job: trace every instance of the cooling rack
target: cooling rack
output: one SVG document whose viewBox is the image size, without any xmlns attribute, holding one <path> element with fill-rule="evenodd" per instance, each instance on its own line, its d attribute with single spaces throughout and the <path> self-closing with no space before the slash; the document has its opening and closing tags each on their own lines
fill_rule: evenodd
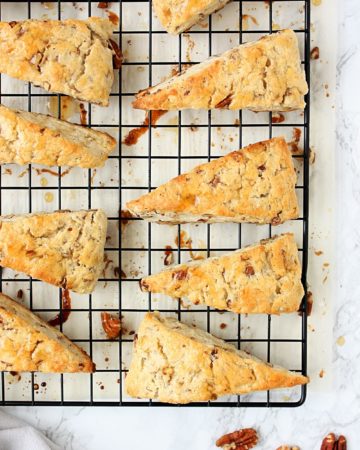
<svg viewBox="0 0 360 450">
<path fill-rule="evenodd" d="M 106 249 L 106 269 L 93 294 L 88 296 L 73 295 L 70 318 L 59 327 L 68 337 L 88 351 L 98 367 L 95 374 L 20 374 L 2 373 L 0 379 L 0 405 L 162 406 L 160 402 L 136 400 L 126 397 L 123 384 L 130 361 L 133 338 L 143 315 L 148 310 L 158 310 L 167 315 L 175 315 L 182 321 L 195 324 L 243 349 L 250 351 L 270 362 L 281 364 L 290 369 L 306 374 L 307 340 L 306 295 L 298 315 L 276 316 L 237 316 L 198 306 L 190 306 L 162 297 L 141 293 L 138 284 L 142 276 L 162 269 L 164 264 L 164 249 L 168 245 L 175 263 L 188 260 L 193 254 L 207 256 L 224 253 L 285 231 L 295 232 L 302 264 L 302 281 L 305 287 L 308 256 L 309 190 L 309 155 L 310 94 L 306 99 L 307 106 L 304 112 L 284 113 L 284 121 L 274 114 L 243 111 L 187 111 L 167 113 L 154 125 L 143 125 L 143 112 L 130 109 L 134 92 L 157 82 L 175 68 L 201 61 L 208 56 L 283 28 L 293 28 L 299 39 L 303 64 L 309 84 L 310 38 L 310 0 L 234 1 L 186 33 L 173 37 L 163 31 L 152 11 L 151 1 L 124 0 L 110 3 L 106 9 L 98 8 L 98 2 L 0 2 L 0 17 L 2 21 L 20 20 L 28 18 L 85 18 L 92 15 L 105 17 L 111 9 L 120 19 L 114 39 L 119 40 L 125 57 L 125 62 L 115 80 L 109 109 L 86 104 L 88 126 L 109 132 L 121 142 L 130 130 L 137 127 L 147 127 L 147 133 L 132 147 L 121 144 L 103 169 L 90 170 L 55 168 L 55 173 L 44 172 L 40 166 L 31 165 L 24 168 L 2 166 L 0 177 L 0 214 L 60 209 L 104 208 L 108 215 L 109 227 Z M 296 190 L 302 210 L 301 217 L 277 227 L 242 224 L 205 224 L 173 226 L 151 224 L 125 217 L 120 221 L 121 210 L 120 205 L 199 163 L 215 158 L 253 142 L 282 134 L 304 151 L 293 155 L 298 175 Z M 3 268 L 0 279 L 2 291 L 19 300 L 45 319 L 64 313 L 60 290 Z M 65 96 L 49 94 L 29 84 L 10 79 L 2 75 L 0 81 L 0 101 L 9 106 L 47 113 L 65 117 Z M 291 389 L 224 397 L 216 401 L 192 404 L 191 406 L 228 407 L 297 407 L 305 401 L 306 386 Z M 122 316 L 124 331 L 119 340 L 109 340 L 102 330 L 100 316 L 104 310 Z M 68 112 L 70 121 L 79 122 L 78 114 Z"/>
</svg>

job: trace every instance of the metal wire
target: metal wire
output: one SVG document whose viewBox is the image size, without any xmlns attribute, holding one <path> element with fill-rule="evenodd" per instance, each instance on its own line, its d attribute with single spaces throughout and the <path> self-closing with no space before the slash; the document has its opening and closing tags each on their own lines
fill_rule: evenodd
<svg viewBox="0 0 360 450">
<path fill-rule="evenodd" d="M 151 117 L 147 136 L 148 142 L 148 155 L 142 155 L 110 156 L 110 160 L 118 160 L 119 186 L 92 186 L 91 182 L 93 171 L 88 169 L 88 181 L 86 186 L 62 186 L 62 168 L 58 170 L 58 186 L 47 186 L 46 190 L 51 190 L 58 193 L 58 204 L 60 209 L 62 192 L 74 189 L 87 191 L 87 207 L 92 208 L 92 195 L 97 191 L 117 190 L 120 204 L 122 204 L 124 191 L 143 189 L 149 191 L 154 189 L 151 160 L 163 160 L 165 156 L 152 155 L 152 128 Z M 0 405 L 41 405 L 144 406 L 162 406 L 157 402 L 124 400 L 123 382 L 127 371 L 123 366 L 124 356 L 123 344 L 131 344 L 133 339 L 120 336 L 118 342 L 119 369 L 98 369 L 97 373 L 116 373 L 120 379 L 117 399 L 109 401 L 94 398 L 94 376 L 89 374 L 89 394 L 87 400 L 77 401 L 67 399 L 64 390 L 67 381 L 63 375 L 59 376 L 60 390 L 60 400 L 39 400 L 35 398 L 35 375 L 31 374 L 31 398 L 27 400 L 12 400 L 7 398 L 5 375 L 1 373 Z M 239 110 L 238 147 L 242 148 L 244 130 L 249 128 L 268 129 L 268 138 L 272 137 L 277 127 L 302 127 L 304 155 L 293 156 L 303 162 L 303 178 L 298 180 L 297 190 L 302 191 L 303 201 L 303 209 L 301 217 L 295 220 L 302 222 L 302 245 L 299 250 L 302 254 L 302 281 L 306 291 L 308 255 L 309 188 L 309 158 L 310 94 L 308 94 L 302 124 L 285 122 L 280 125 L 273 122 L 271 112 L 263 123 L 243 123 L 243 112 Z M 177 307 L 170 309 L 153 308 L 152 295 L 148 293 L 147 308 L 127 308 L 123 306 L 123 283 L 133 283 L 133 289 L 137 289 L 138 277 L 122 280 L 120 276 L 116 278 L 103 277 L 98 281 L 117 283 L 119 292 L 117 308 L 97 308 L 89 295 L 89 308 L 72 308 L 72 312 L 87 312 L 89 316 L 89 339 L 72 339 L 86 348 L 92 358 L 94 351 L 94 344 L 114 341 L 94 337 L 93 322 L 93 314 L 103 311 L 118 312 L 119 316 L 131 313 L 144 313 L 148 310 L 156 309 L 165 313 L 175 313 L 180 320 L 183 314 L 206 314 L 206 330 L 212 332 L 211 317 L 215 311 L 208 307 L 193 309 L 182 308 L 179 302 Z M 242 316 L 237 315 L 237 336 L 231 339 L 224 339 L 240 348 L 243 343 L 263 343 L 266 347 L 266 359 L 271 363 L 271 344 L 276 343 L 290 343 L 301 346 L 301 373 L 306 374 L 307 366 L 307 337 L 306 294 L 300 310 L 302 325 L 300 339 L 273 338 L 271 334 L 271 315 L 267 317 L 266 338 L 243 338 L 241 334 L 242 326 Z M 177 173 L 182 173 L 182 161 L 202 158 L 208 161 L 218 157 L 211 152 L 212 129 L 234 127 L 233 123 L 218 124 L 213 119 L 211 110 L 207 116 L 207 123 L 197 124 L 198 128 L 207 130 L 208 145 L 206 154 L 199 156 L 182 155 L 182 130 L 192 126 L 182 122 L 182 112 L 178 111 L 178 125 L 158 125 L 164 129 L 176 128 L 178 136 L 177 152 L 176 156 L 166 156 L 166 159 L 177 161 Z M 304 28 L 294 30 L 300 36 L 304 36 L 305 48 L 305 57 L 303 63 L 308 83 L 310 84 L 310 0 L 274 0 L 268 2 L 268 29 L 255 30 L 246 30 L 246 34 L 266 34 L 273 31 L 273 19 L 274 3 L 295 3 L 304 9 Z M 244 399 L 240 396 L 236 396 L 230 401 L 221 401 L 202 403 L 194 403 L 190 406 L 231 407 L 295 407 L 302 404 L 306 397 L 306 386 L 302 386 L 299 398 L 293 401 L 285 401 L 272 400 L 269 391 L 263 401 L 253 400 L 248 396 Z M 119 4 L 120 15 L 122 19 L 124 10 L 132 3 L 148 3 L 149 22 L 148 39 L 148 61 L 140 62 L 125 62 L 123 66 L 141 65 L 149 68 L 148 84 L 152 86 L 154 66 L 173 65 L 173 61 L 153 61 L 153 35 L 166 34 L 166 32 L 153 29 L 151 1 L 135 0 L 121 0 L 113 3 Z M 136 160 L 146 159 L 148 163 L 147 183 L 142 186 L 123 185 L 122 180 L 123 173 L 122 162 L 124 158 Z M 212 53 L 212 40 L 214 35 L 223 34 L 238 34 L 238 44 L 244 43 L 244 31 L 242 21 L 244 4 L 256 3 L 256 0 L 234 0 L 239 6 L 239 30 L 214 30 L 211 15 L 208 30 L 191 30 L 192 34 L 208 35 L 209 57 Z M 39 97 L 58 97 L 58 114 L 60 118 L 62 96 L 57 94 L 34 93 L 29 82 L 27 93 L 3 93 L 0 75 L 0 99 L 22 97 L 27 98 L 28 110 L 32 110 L 32 99 Z M 40 281 L 20 277 L 12 278 L 4 277 L 0 270 L 0 284 L 16 282 L 29 282 L 30 309 L 38 313 L 53 313 L 55 309 L 35 308 L 33 304 L 33 289 Z M 119 122 L 116 126 L 121 140 L 123 128 L 139 127 L 139 124 L 124 124 L 124 115 L 122 109 L 122 99 L 134 94 L 122 91 L 121 75 L 119 77 L 118 92 L 110 95 L 118 99 Z M 138 252 L 139 248 L 123 246 L 119 217 L 112 216 L 107 218 L 118 225 L 118 246 L 104 249 L 118 254 L 119 267 L 122 267 L 123 252 Z M 147 252 L 148 272 L 152 271 L 152 255 L 165 250 L 152 244 L 152 224 L 147 224 L 148 247 L 142 250 Z M 121 20 L 115 33 L 119 38 L 120 43 L 126 40 L 127 35 L 145 34 L 143 30 L 123 30 Z M 29 212 L 32 212 L 32 200 L 34 192 L 43 188 L 32 185 L 31 166 L 29 164 L 28 194 Z M 211 246 L 211 224 L 206 227 L 206 250 L 208 257 L 211 251 L 230 251 L 228 249 Z M 90 104 L 88 107 L 88 127 L 114 128 L 114 124 L 95 123 L 92 119 Z M 180 70 L 188 61 L 182 61 L 182 37 L 180 34 L 178 48 L 178 66 Z M 78 4 L 86 4 L 88 15 L 96 15 L 96 2 L 82 1 Z M 3 186 L 0 172 L 0 192 L 23 190 L 22 186 Z M 244 233 L 241 223 L 238 227 L 238 248 L 242 246 Z M 57 18 L 62 19 L 62 3 L 71 3 L 57 0 Z M 176 252 L 177 262 L 181 262 L 182 253 L 187 250 L 179 245 Z M 39 3 L 27 1 L 27 17 L 32 18 L 32 4 Z M 59 302 L 60 318 L 63 314 L 61 294 L 59 289 Z M 179 243 L 182 226 L 178 224 L 177 232 Z M 273 228 L 269 224 L 268 235 L 272 236 Z M 2 195 L 0 195 L 0 215 L 2 211 Z M 193 251 L 204 251 L 204 248 L 193 248 Z M 10 2 L 0 2 L 0 21 L 1 19 L 1 4 Z M 140 219 L 126 219 L 132 221 Z"/>
</svg>

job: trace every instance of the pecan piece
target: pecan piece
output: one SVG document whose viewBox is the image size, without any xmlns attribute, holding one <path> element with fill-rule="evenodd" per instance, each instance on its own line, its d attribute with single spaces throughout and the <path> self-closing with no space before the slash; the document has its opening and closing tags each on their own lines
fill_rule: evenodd
<svg viewBox="0 0 360 450">
<path fill-rule="evenodd" d="M 277 450 L 299 450 L 301 449 L 297 446 L 290 446 L 292 447 L 285 445 L 278 447 Z"/>
<path fill-rule="evenodd" d="M 239 430 L 225 435 L 220 438 L 216 441 L 216 446 L 221 447 L 225 450 L 248 450 L 256 446 L 258 440 L 257 431 L 251 428 L 247 428 L 245 429 Z"/>
<path fill-rule="evenodd" d="M 319 59 L 320 55 L 319 46 L 318 48 L 317 46 L 313 48 L 310 53 L 310 57 L 312 60 L 316 60 Z"/>
<path fill-rule="evenodd" d="M 215 108 L 218 109 L 228 109 L 228 108 L 232 101 L 232 94 L 230 94 L 218 103 L 216 104 Z"/>
<path fill-rule="evenodd" d="M 253 267 L 251 265 L 247 265 L 245 269 L 245 274 L 249 277 L 255 275 L 255 271 Z"/>
<path fill-rule="evenodd" d="M 121 328 L 121 322 L 120 318 L 107 312 L 101 312 L 101 320 L 103 329 L 110 340 L 111 339 L 115 339 L 120 336 Z"/>
<path fill-rule="evenodd" d="M 172 274 L 172 278 L 175 280 L 179 280 L 180 281 L 186 279 L 188 274 L 187 271 L 187 269 L 181 269 L 176 271 Z"/>
</svg>

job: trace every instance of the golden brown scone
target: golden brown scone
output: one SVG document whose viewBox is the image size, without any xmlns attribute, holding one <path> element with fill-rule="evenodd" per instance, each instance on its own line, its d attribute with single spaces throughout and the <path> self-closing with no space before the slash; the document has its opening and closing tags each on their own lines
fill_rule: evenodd
<svg viewBox="0 0 360 450">
<path fill-rule="evenodd" d="M 23 215 L 0 216 L 0 265 L 18 271 L 51 284 L 80 293 L 91 293 L 94 288 L 103 268 L 105 238 L 106 240 L 107 220 L 105 213 L 101 210 L 90 210 L 86 211 L 58 211 L 51 213 L 39 213 Z"/>
<path fill-rule="evenodd" d="M 59 373 L 82 372 L 95 372 L 95 366 L 86 352 L 73 343 L 57 329 L 49 325 L 23 306 L 0 292 L 0 371 L 31 372 Z"/>
<path fill-rule="evenodd" d="M 109 154 L 115 148 L 116 140 L 109 135 L 89 128 L 73 124 L 42 114 L 11 109 L 0 105 L 0 164 L 13 163 L 22 165 L 30 163 L 35 163 L 50 166 L 76 166 L 84 168 L 102 167 Z"/>
<path fill-rule="evenodd" d="M 241 45 L 230 50 L 219 56 L 210 58 L 200 64 L 196 64 L 184 71 L 155 86 L 138 93 L 133 104 L 134 108 L 149 110 L 213 109 L 218 108 L 223 108 L 235 110 L 242 109 L 250 109 L 256 111 L 286 111 L 305 108 L 304 96 L 308 91 L 306 80 L 301 66 L 297 38 L 295 33 L 289 29 L 281 32 L 263 37 L 258 41 Z"/>
<path fill-rule="evenodd" d="M 153 0 L 153 6 L 156 14 L 163 27 L 164 27 L 168 33 L 177 34 L 187 30 L 204 18 L 214 12 L 224 7 L 230 0 Z"/>
<path fill-rule="evenodd" d="M 213 400 L 220 396 L 230 394 L 243 394 L 259 390 L 290 387 L 309 382 L 308 378 L 277 366 L 272 366 L 197 328 L 188 326 L 172 318 L 161 317 L 158 313 L 147 313 L 139 328 L 138 337 L 135 341 L 133 357 L 125 382 L 127 393 L 133 397 L 154 399 L 168 403 L 186 403 Z"/>
<path fill-rule="evenodd" d="M 109 104 L 109 96 L 114 77 L 113 72 L 113 53 L 110 41 L 114 27 L 110 20 L 94 17 L 84 20 L 27 20 L 16 22 L 0 22 L 0 72 L 21 80 L 32 82 L 48 91 L 65 94 L 81 100 L 105 106 Z"/>
<path fill-rule="evenodd" d="M 296 177 L 291 155 L 284 138 L 274 138 L 254 144 L 207 163 L 197 166 L 189 172 L 181 175 L 171 180 L 149 193 L 127 203 L 127 209 L 134 215 L 150 221 L 173 224 L 193 222 L 243 222 L 279 224 L 287 220 L 297 218 L 299 214 L 298 202 L 295 191 Z"/>
<path fill-rule="evenodd" d="M 146 277 L 141 280 L 141 289 L 146 292 L 161 293 L 177 299 L 185 297 L 195 304 L 202 304 L 222 310 L 226 310 L 238 313 L 253 313 L 276 314 L 294 312 L 298 311 L 304 292 L 301 282 L 301 268 L 298 256 L 298 250 L 293 234 L 288 233 L 262 241 L 257 245 L 252 246 L 221 256 L 174 266 L 157 274 Z"/>
</svg>

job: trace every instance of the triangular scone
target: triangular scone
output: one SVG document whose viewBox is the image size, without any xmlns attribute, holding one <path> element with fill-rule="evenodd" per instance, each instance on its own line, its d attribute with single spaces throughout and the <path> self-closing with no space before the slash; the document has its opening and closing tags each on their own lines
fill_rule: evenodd
<svg viewBox="0 0 360 450">
<path fill-rule="evenodd" d="M 116 140 L 108 134 L 41 114 L 11 109 L 0 105 L 0 164 L 13 163 L 22 165 L 30 163 L 36 163 L 51 166 L 76 166 L 84 168 L 90 168 L 102 166 L 116 145 Z"/>
<path fill-rule="evenodd" d="M 105 213 L 101 210 L 90 210 L 86 211 L 58 211 L 51 213 L 39 213 L 23 215 L 0 216 L 0 265 L 26 274 L 51 284 L 65 288 L 80 293 L 91 293 L 94 288 L 103 268 L 105 238 L 106 240 L 107 220 Z"/>
<path fill-rule="evenodd" d="M 153 0 L 153 6 L 156 14 L 163 27 L 170 33 L 177 34 L 187 30 L 205 17 L 218 10 L 224 7 L 230 0 Z"/>
<path fill-rule="evenodd" d="M 141 287 L 144 292 L 162 293 L 177 299 L 184 297 L 189 299 L 193 304 L 204 304 L 222 310 L 226 310 L 238 313 L 254 313 L 277 314 L 294 312 L 298 311 L 304 292 L 301 280 L 301 267 L 299 262 L 297 245 L 292 234 L 286 234 L 263 241 L 259 244 L 220 256 L 178 265 L 142 279 Z"/>
<path fill-rule="evenodd" d="M 83 372 L 95 372 L 95 367 L 89 356 L 79 347 L 73 343 L 57 329 L 49 325 L 23 306 L 6 296 L 0 293 L 0 371 L 13 371 L 17 372 L 34 371 L 50 373 Z"/>
<path fill-rule="evenodd" d="M 238 46 L 220 55 L 193 66 L 173 77 L 155 86 L 138 93 L 133 104 L 134 108 L 149 110 L 214 109 L 212 108 L 241 109 L 250 109 L 256 111 L 286 111 L 305 108 L 304 95 L 309 91 L 301 65 L 297 38 L 295 33 L 289 29 L 281 32 L 264 37 L 258 41 Z"/>
<path fill-rule="evenodd" d="M 108 105 L 110 92 L 114 80 L 113 67 L 113 53 L 111 39 L 114 26 L 108 19 L 93 17 L 86 20 L 30 20 L 6 22 L 0 22 L 0 72 L 21 80 L 31 82 L 51 92 L 62 93 L 81 100 L 99 104 L 104 106 Z"/>
<path fill-rule="evenodd" d="M 171 180 L 149 193 L 137 199 L 127 203 L 127 207 L 132 214 L 150 221 L 176 224 L 192 222 L 243 222 L 279 224 L 289 219 L 297 218 L 299 214 L 298 204 L 295 190 L 296 176 L 290 152 L 286 143 L 283 138 L 274 138 L 270 140 L 257 143 L 196 167 L 189 172 L 181 175 Z"/>
<path fill-rule="evenodd" d="M 230 394 L 244 394 L 253 391 L 290 387 L 308 382 L 308 378 L 280 367 L 270 365 L 197 328 L 191 327 L 179 322 L 175 319 L 162 317 L 157 313 L 147 313 L 139 328 L 138 336 L 134 343 L 134 349 L 133 358 L 125 382 L 127 393 L 132 397 L 157 399 L 162 402 L 171 403 L 186 403 L 213 400 L 220 396 Z"/>
</svg>

